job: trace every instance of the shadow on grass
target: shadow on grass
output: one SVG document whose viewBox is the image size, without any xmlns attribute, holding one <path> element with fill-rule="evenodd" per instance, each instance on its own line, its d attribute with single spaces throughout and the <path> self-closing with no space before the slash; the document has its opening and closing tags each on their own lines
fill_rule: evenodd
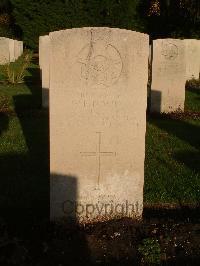
<svg viewBox="0 0 200 266">
<path fill-rule="evenodd" d="M 150 223 L 155 222 L 163 222 L 163 223 L 171 221 L 177 222 L 192 222 L 197 223 L 195 222 L 200 222 L 200 205 L 198 206 L 187 206 L 181 205 L 171 208 L 169 203 L 168 205 L 170 206 L 165 206 L 161 204 L 159 204 L 155 205 L 154 203 L 154 206 L 144 206 L 143 217 L 145 221 Z"/>
<path fill-rule="evenodd" d="M 186 121 L 161 118 L 159 119 L 150 119 L 149 123 L 153 124 L 159 128 L 168 132 L 169 134 L 174 136 L 186 142 L 195 148 L 198 149 L 200 148 L 200 125 L 195 125 L 190 123 Z"/>
<path fill-rule="evenodd" d="M 191 169 L 196 171 L 200 173 L 200 152 L 198 151 L 193 151 L 195 152 L 190 151 L 186 151 L 184 152 L 177 152 L 173 154 L 173 158 L 178 161 L 178 162 L 183 163 Z"/>
<path fill-rule="evenodd" d="M 39 165 L 32 161 L 30 155 L 21 155 L 17 154 L 7 155 L 1 154 L 0 158 L 1 176 L 0 196 L 1 200 L 1 217 L 3 217 L 9 225 L 15 229 L 24 230 L 35 223 L 47 219 L 49 212 L 48 208 L 49 204 L 48 195 L 49 195 L 48 188 L 48 184 L 44 166 Z M 42 160 L 39 157 L 38 160 Z"/>
<path fill-rule="evenodd" d="M 192 203 L 196 206 L 200 201 L 200 189 L 199 191 L 200 182 L 199 178 L 200 172 L 200 155 L 199 151 L 200 143 L 200 129 L 199 122 L 195 121 L 185 121 L 162 118 L 151 118 L 149 123 L 155 126 L 151 128 L 151 132 L 153 141 L 149 137 L 147 140 L 148 143 L 146 153 L 145 176 L 145 188 L 144 186 L 145 196 L 148 201 L 159 202 L 176 202 L 178 206 L 182 206 L 187 203 Z M 163 132 L 157 130 L 156 128 L 160 128 Z"/>
<path fill-rule="evenodd" d="M 41 104 L 41 89 L 38 68 L 33 67 L 29 69 L 30 76 L 26 78 L 26 83 L 32 94 L 17 95 L 13 96 L 13 101 L 15 106 L 15 110 L 20 122 L 24 137 L 28 148 L 28 152 L 23 154 L 24 153 L 1 154 L 0 157 L 1 181 L 0 191 L 1 205 L 1 217 L 5 217 L 7 222 L 22 228 L 27 225 L 39 221 L 49 220 L 49 144 L 48 121 L 48 111 L 44 112 L 40 110 Z M 0 134 L 8 128 L 8 124 L 9 118 L 5 115 L 0 115 L 1 122 L 0 130 Z"/>
<path fill-rule="evenodd" d="M 200 95 L 200 79 L 196 79 L 194 78 L 186 81 L 186 87 L 185 85 L 186 90 L 190 91 L 198 95 Z"/>
<path fill-rule="evenodd" d="M 185 108 L 186 112 L 188 110 L 194 112 L 200 112 L 200 88 L 198 89 L 192 88 L 188 88 L 187 90 L 186 88 L 186 93 Z"/>
<path fill-rule="evenodd" d="M 197 150 L 193 151 L 183 150 L 179 152 L 173 152 L 172 157 L 179 162 L 184 164 L 192 170 L 193 170 L 200 173 L 200 125 L 198 124 L 192 124 L 186 121 L 177 120 L 169 119 L 151 119 L 150 122 L 159 128 L 168 132 L 168 134 L 172 135 L 187 143 Z"/>
<path fill-rule="evenodd" d="M 188 90 L 190 93 L 190 97 L 192 101 L 191 104 L 194 104 L 194 100 L 196 103 L 195 102 L 196 106 L 198 103 L 199 108 L 198 110 L 200 113 L 200 89 L 188 89 Z"/>
<path fill-rule="evenodd" d="M 28 70 L 29 75 L 25 77 L 25 84 L 28 88 L 31 94 L 22 94 L 18 96 L 20 97 L 14 96 L 14 98 L 15 110 L 18 112 L 22 111 L 26 111 L 35 110 L 41 109 L 42 101 L 42 93 L 40 77 L 40 71 L 38 68 L 34 67 L 29 67 Z"/>
<path fill-rule="evenodd" d="M 2 134 L 2 133 L 8 129 L 9 119 L 8 115 L 6 113 L 0 112 L 0 138 Z"/>
<path fill-rule="evenodd" d="M 197 96 L 200 96 L 200 89 L 188 88 L 187 90 L 197 95 Z M 199 97 L 198 98 L 200 99 Z"/>
<path fill-rule="evenodd" d="M 28 148 L 28 153 L 23 153 L 1 154 L 0 157 L 1 181 L 0 191 L 1 205 L 1 217 L 5 218 L 8 224 L 10 223 L 19 228 L 23 228 L 37 221 L 40 222 L 49 219 L 49 174 L 48 129 L 48 115 L 40 113 L 18 113 L 18 114 L 23 132 Z"/>
</svg>

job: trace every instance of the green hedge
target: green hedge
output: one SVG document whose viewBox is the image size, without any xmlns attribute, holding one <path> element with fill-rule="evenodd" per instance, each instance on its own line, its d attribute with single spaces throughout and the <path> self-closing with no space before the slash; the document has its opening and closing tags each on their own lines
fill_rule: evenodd
<svg viewBox="0 0 200 266">
<path fill-rule="evenodd" d="M 191 0 L 193 4 L 190 6 L 188 2 L 185 8 L 181 7 L 180 0 L 160 0 L 160 10 L 159 14 L 149 15 L 149 9 L 152 3 L 150 0 L 3 0 L 11 3 L 9 10 L 12 15 L 14 30 L 17 36 L 20 34 L 25 43 L 29 48 L 36 49 L 38 45 L 39 36 L 47 34 L 52 31 L 75 27 L 92 26 L 106 26 L 130 29 L 148 33 L 153 38 L 164 38 L 169 37 L 180 38 L 200 38 L 200 14 L 198 11 L 200 7 L 199 0 Z"/>
<path fill-rule="evenodd" d="M 12 28 L 8 26 L 0 26 L 0 36 L 2 36 L 10 38 L 15 38 L 15 34 Z"/>
<path fill-rule="evenodd" d="M 13 15 L 15 19 L 15 23 L 22 29 L 24 43 L 31 48 L 36 49 L 38 45 L 38 40 L 39 36 L 57 30 L 68 28 L 88 26 L 105 26 L 116 27 L 139 30 L 143 30 L 142 24 L 137 14 L 137 7 L 139 0 L 36 0 L 32 1 L 22 0 L 11 0 L 13 8 Z"/>
</svg>

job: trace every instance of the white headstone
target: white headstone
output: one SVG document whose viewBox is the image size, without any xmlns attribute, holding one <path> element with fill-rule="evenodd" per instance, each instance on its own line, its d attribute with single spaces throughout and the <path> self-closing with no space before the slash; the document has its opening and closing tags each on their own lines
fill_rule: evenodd
<svg viewBox="0 0 200 266">
<path fill-rule="evenodd" d="M 22 52 L 23 50 L 23 42 L 19 42 L 15 40 L 3 37 L 0 37 L 0 64 L 5 64 L 10 62 L 14 62 L 18 57 L 20 53 L 19 50 L 19 46 L 21 46 L 17 44 L 22 43 Z"/>
<path fill-rule="evenodd" d="M 19 55 L 20 57 L 23 53 L 23 41 L 18 41 L 19 43 Z"/>
<path fill-rule="evenodd" d="M 23 53 L 23 42 L 21 41 L 15 40 L 15 60 L 17 60 Z"/>
<path fill-rule="evenodd" d="M 23 53 L 23 41 L 19 41 L 20 51 L 20 57 Z"/>
<path fill-rule="evenodd" d="M 50 57 L 50 43 L 49 36 L 47 35 L 45 36 L 40 36 L 39 41 L 39 62 L 41 74 L 42 84 L 42 106 L 44 107 L 48 107 L 49 105 L 49 71 L 50 71 L 49 67 L 50 61 L 49 63 Z"/>
<path fill-rule="evenodd" d="M 186 72 L 185 48 L 185 44 L 183 40 L 173 39 L 159 39 L 154 41 L 153 42 L 153 51 L 152 72 L 151 95 L 151 111 L 154 112 L 166 113 L 178 111 L 184 111 L 185 92 Z"/>
<path fill-rule="evenodd" d="M 10 54 L 9 43 L 10 43 L 9 39 L 4 37 L 0 37 L 0 64 L 2 65 L 7 63 L 10 62 Z"/>
<path fill-rule="evenodd" d="M 200 40 L 190 39 L 186 39 L 184 40 L 186 47 L 186 80 L 189 80 L 193 78 L 197 79 L 199 78 L 200 68 Z"/>
<path fill-rule="evenodd" d="M 16 60 L 15 55 L 15 40 L 11 39 L 9 39 L 9 44 L 10 58 L 10 62 L 14 62 Z"/>
<path fill-rule="evenodd" d="M 143 208 L 144 161 L 145 155 L 145 140 L 148 70 L 149 40 L 148 35 L 127 30 L 104 28 L 80 28 L 50 33 L 51 50 L 50 73 L 50 164 L 51 178 L 50 182 L 51 190 L 51 220 L 70 216 L 84 222 L 108 219 L 121 216 L 141 217 Z"/>
</svg>

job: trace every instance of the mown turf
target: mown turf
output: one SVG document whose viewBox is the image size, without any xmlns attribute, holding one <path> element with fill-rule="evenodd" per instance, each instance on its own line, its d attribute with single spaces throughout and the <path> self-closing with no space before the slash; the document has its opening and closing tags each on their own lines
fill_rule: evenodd
<svg viewBox="0 0 200 266">
<path fill-rule="evenodd" d="M 200 87 L 199 89 L 187 90 L 186 91 L 186 97 L 185 106 L 185 110 L 195 111 L 196 112 L 200 112 Z"/>
<path fill-rule="evenodd" d="M 24 84 L 14 86 L 5 84 L 0 84 L 0 111 L 2 102 L 7 101 L 7 108 L 0 113 L 0 205 L 1 213 L 5 212 L 5 215 L 12 216 L 14 211 L 16 219 L 25 216 L 30 218 L 48 216 L 49 200 L 49 151 L 48 112 L 41 109 L 41 87 L 39 77 L 39 70 L 35 64 L 32 64 L 28 71 Z M 146 203 L 161 203 L 199 204 L 200 200 L 200 154 L 199 150 L 200 142 L 200 120 L 176 120 L 165 118 L 150 118 L 147 123 L 146 146 L 144 198 Z M 186 102 L 187 110 L 200 111 L 199 98 L 199 91 L 194 92 L 188 91 L 186 94 Z"/>
<path fill-rule="evenodd" d="M 189 203 L 198 204 L 200 201 L 200 154 L 199 150 L 200 146 L 200 121 L 185 121 L 165 119 L 150 119 L 148 123 L 146 141 L 145 181 L 144 194 L 146 204 L 147 203 L 176 203 L 185 204 Z"/>
<path fill-rule="evenodd" d="M 0 101 L 4 103 L 4 105 L 6 105 L 8 109 L 12 111 L 16 109 L 22 109 L 26 110 L 35 109 L 39 109 L 41 106 L 41 92 L 40 73 L 39 69 L 37 65 L 37 61 L 33 63 L 32 63 L 28 69 L 27 69 L 23 84 L 15 84 L 17 85 L 8 84 L 6 81 L 5 75 L 1 74 L 3 73 L 3 66 L 0 66 Z M 20 58 L 16 63 L 12 63 L 15 69 L 21 62 L 22 58 Z M 0 111 L 2 107 L 2 105 L 1 104 L 0 107 Z"/>
</svg>

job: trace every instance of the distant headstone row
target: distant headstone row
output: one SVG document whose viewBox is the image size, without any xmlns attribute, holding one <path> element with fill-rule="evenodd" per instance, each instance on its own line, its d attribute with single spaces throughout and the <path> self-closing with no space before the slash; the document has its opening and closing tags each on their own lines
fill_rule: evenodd
<svg viewBox="0 0 200 266">
<path fill-rule="evenodd" d="M 153 41 L 153 49 L 152 72 L 151 95 L 151 112 L 162 112 L 166 113 L 175 111 L 180 110 L 180 111 L 184 110 L 185 93 L 186 71 L 185 49 L 185 45 L 183 41 L 180 40 L 170 39 L 159 40 Z"/>
<path fill-rule="evenodd" d="M 153 41 L 152 50 L 151 86 L 151 106 L 150 108 L 152 112 L 166 113 L 180 111 L 184 111 L 185 93 L 185 85 L 186 81 L 195 78 L 199 78 L 200 68 L 200 40 L 194 40 L 162 39 Z"/>
<path fill-rule="evenodd" d="M 184 42 L 185 42 L 186 56 L 186 80 L 189 80 L 193 78 L 197 79 L 199 78 L 200 70 L 200 40 L 190 39 L 185 39 Z"/>
<path fill-rule="evenodd" d="M 3 37 L 0 37 L 0 65 L 7 64 L 5 63 L 13 62 L 19 58 L 23 53 L 23 42 Z"/>
<path fill-rule="evenodd" d="M 149 50 L 149 36 L 145 34 L 126 30 L 106 28 L 76 28 L 50 33 L 49 35 L 40 37 L 40 63 L 43 91 L 43 107 L 50 107 L 50 177 L 51 197 L 50 202 L 51 216 L 53 220 L 65 217 L 71 217 L 84 222 L 101 220 L 124 216 L 135 217 L 141 217 L 143 208 L 143 194 L 147 96 L 148 70 L 150 64 L 151 86 L 151 112 L 170 112 L 184 109 L 185 91 L 185 81 L 193 77 L 198 78 L 199 72 L 200 41 L 194 40 L 183 40 L 169 39 L 155 40 Z"/>
<path fill-rule="evenodd" d="M 185 82 L 193 78 L 198 79 L 200 72 L 200 40 L 190 39 L 181 40 L 177 39 L 159 39 L 154 41 L 149 50 L 151 81 L 150 106 L 151 112 L 166 113 L 180 111 L 184 111 L 185 91 Z M 43 107 L 49 107 L 49 102 L 48 98 L 49 93 L 50 81 L 49 75 L 50 71 L 49 69 L 50 63 L 50 40 L 49 35 L 40 37 L 40 66 L 42 79 L 43 95 Z"/>
</svg>

